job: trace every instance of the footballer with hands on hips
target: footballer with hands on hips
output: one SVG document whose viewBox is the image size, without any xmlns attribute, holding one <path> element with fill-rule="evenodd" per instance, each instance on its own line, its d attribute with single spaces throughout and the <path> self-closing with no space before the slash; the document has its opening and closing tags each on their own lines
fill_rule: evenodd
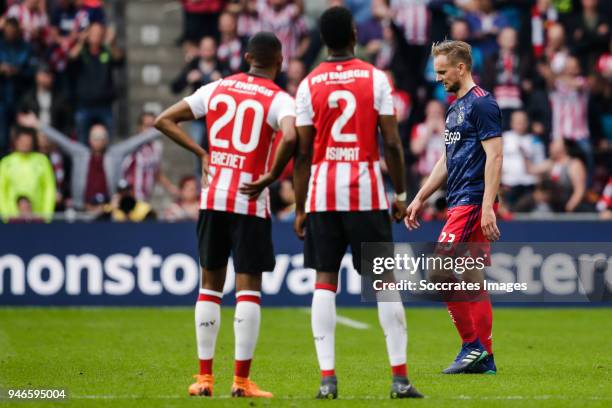
<svg viewBox="0 0 612 408">
<path fill-rule="evenodd" d="M 296 145 L 294 100 L 273 82 L 280 69 L 283 60 L 281 43 L 272 32 L 259 32 L 249 40 L 245 57 L 250 66 L 248 73 L 239 73 L 206 85 L 166 110 L 156 119 L 155 127 L 177 143 L 200 157 L 203 171 L 200 214 L 197 227 L 201 270 L 201 284 L 195 310 L 196 338 L 200 370 L 195 382 L 189 388 L 190 395 L 211 397 L 214 388 L 213 361 L 221 317 L 220 310 L 228 260 L 232 251 L 236 276 L 236 305 L 234 323 L 235 345 L 235 362 L 234 379 L 231 391 L 232 397 L 272 397 L 272 393 L 262 390 L 248 378 L 259 331 L 261 316 L 261 280 L 263 271 L 273 271 L 275 263 L 272 243 L 269 201 L 269 193 L 266 188 L 262 194 L 252 194 L 252 182 L 260 181 L 261 186 L 271 177 L 280 174 L 292 156 Z M 210 149 L 207 153 L 178 126 L 179 122 L 197 119 L 206 117 Z M 272 165 L 268 163 L 274 135 L 280 129 L 283 136 Z"/>
</svg>

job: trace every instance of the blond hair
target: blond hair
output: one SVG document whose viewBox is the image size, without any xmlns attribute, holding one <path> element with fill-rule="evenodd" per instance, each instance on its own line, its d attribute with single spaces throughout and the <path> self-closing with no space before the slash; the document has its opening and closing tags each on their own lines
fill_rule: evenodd
<svg viewBox="0 0 612 408">
<path fill-rule="evenodd" d="M 452 40 L 446 40 L 437 43 L 433 43 L 431 50 L 431 54 L 435 57 L 439 55 L 446 55 L 451 63 L 464 63 L 470 72 L 472 68 L 472 58 L 471 47 L 467 42 Z"/>
</svg>

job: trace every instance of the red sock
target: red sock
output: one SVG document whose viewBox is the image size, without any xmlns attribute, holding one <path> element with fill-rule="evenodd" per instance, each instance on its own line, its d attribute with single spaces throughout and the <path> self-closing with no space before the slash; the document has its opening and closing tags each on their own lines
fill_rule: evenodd
<svg viewBox="0 0 612 408">
<path fill-rule="evenodd" d="M 472 317 L 470 302 L 447 302 L 447 307 L 450 315 L 463 342 L 472 342 L 478 338 L 474 323 Z"/>
<path fill-rule="evenodd" d="M 392 375 L 396 377 L 406 377 L 407 375 L 407 369 L 406 364 L 400 364 L 391 367 L 392 371 Z"/>
<path fill-rule="evenodd" d="M 200 359 L 199 362 L 200 370 L 199 374 L 201 375 L 212 374 L 212 371 L 213 359 L 208 359 L 204 360 Z"/>
<path fill-rule="evenodd" d="M 493 316 L 491 303 L 487 295 L 486 299 L 470 303 L 471 312 L 479 339 L 486 349 L 489 354 L 493 354 L 492 345 L 492 324 Z"/>
<path fill-rule="evenodd" d="M 235 375 L 236 377 L 247 378 L 249 377 L 250 368 L 251 364 L 251 359 L 247 360 L 235 360 Z"/>
<path fill-rule="evenodd" d="M 335 374 L 335 370 L 333 369 L 331 370 L 321 370 L 321 376 L 324 377 L 334 376 Z"/>
</svg>

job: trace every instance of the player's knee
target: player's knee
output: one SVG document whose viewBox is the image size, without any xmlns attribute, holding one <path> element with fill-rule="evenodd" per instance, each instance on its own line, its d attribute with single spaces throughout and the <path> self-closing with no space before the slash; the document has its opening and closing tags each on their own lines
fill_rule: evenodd
<svg viewBox="0 0 612 408">
<path fill-rule="evenodd" d="M 262 277 L 261 273 L 250 274 L 244 273 L 236 273 L 236 290 L 237 292 L 242 290 L 261 291 L 261 281 Z"/>
<path fill-rule="evenodd" d="M 337 286 L 338 282 L 338 273 L 330 272 L 323 272 L 317 271 L 316 276 L 316 283 L 329 284 Z"/>
<path fill-rule="evenodd" d="M 225 282 L 226 271 L 226 267 L 221 267 L 223 268 L 213 269 L 201 268 L 201 285 L 203 289 L 214 290 L 212 291 L 222 292 Z"/>
</svg>

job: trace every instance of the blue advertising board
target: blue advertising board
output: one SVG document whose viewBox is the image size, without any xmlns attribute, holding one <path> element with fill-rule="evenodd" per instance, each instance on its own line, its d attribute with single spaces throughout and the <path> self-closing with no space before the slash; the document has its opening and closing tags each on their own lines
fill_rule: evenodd
<svg viewBox="0 0 612 408">
<path fill-rule="evenodd" d="M 108 223 L 76 224 L 53 223 L 44 225 L 36 224 L 0 225 L 0 305 L 135 305 L 150 306 L 193 305 L 199 285 L 199 271 L 194 223 L 160 223 L 118 224 Z M 291 223 L 273 222 L 273 239 L 276 256 L 276 269 L 263 275 L 263 304 L 269 306 L 305 306 L 310 304 L 314 281 L 314 271 L 303 267 L 303 244 L 294 236 Z M 612 224 L 601 222 L 516 222 L 500 223 L 503 242 L 612 242 Z M 361 305 L 361 277 L 353 270 L 351 254 L 347 254 L 342 262 L 341 279 L 337 301 L 338 305 Z M 442 224 L 434 222 L 423 224 L 420 230 L 409 232 L 401 225 L 394 225 L 395 240 L 399 242 L 425 242 L 435 240 Z M 231 294 L 234 282 L 233 266 L 230 260 L 224 293 Z M 234 296 L 228 295 L 224 303 L 232 304 Z"/>
</svg>

